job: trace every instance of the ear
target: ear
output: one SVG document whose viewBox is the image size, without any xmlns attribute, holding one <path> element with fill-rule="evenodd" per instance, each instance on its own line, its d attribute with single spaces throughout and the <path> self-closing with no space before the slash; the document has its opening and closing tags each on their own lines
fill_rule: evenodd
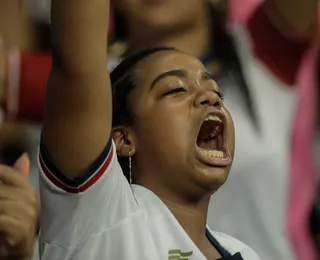
<svg viewBox="0 0 320 260">
<path fill-rule="evenodd" d="M 129 151 L 133 156 L 135 154 L 136 150 L 136 144 L 132 128 L 121 126 L 120 127 L 116 127 L 112 129 L 112 136 L 116 146 L 117 155 L 119 156 L 126 157 L 129 155 Z"/>
</svg>

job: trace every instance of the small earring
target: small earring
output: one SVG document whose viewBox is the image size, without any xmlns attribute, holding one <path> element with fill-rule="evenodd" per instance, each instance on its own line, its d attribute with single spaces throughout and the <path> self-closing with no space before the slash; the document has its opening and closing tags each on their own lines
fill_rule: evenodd
<svg viewBox="0 0 320 260">
<path fill-rule="evenodd" d="M 132 169 L 131 154 L 131 150 L 129 150 L 128 154 L 129 152 L 129 181 L 131 185 L 132 182 Z"/>
</svg>

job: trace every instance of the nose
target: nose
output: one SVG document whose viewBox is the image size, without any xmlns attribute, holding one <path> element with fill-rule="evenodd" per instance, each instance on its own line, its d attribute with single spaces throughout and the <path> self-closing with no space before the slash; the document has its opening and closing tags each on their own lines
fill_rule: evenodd
<svg viewBox="0 0 320 260">
<path fill-rule="evenodd" d="M 204 90 L 195 97 L 194 102 L 195 107 L 210 106 L 220 109 L 222 106 L 222 101 L 218 94 L 211 90 Z"/>
</svg>

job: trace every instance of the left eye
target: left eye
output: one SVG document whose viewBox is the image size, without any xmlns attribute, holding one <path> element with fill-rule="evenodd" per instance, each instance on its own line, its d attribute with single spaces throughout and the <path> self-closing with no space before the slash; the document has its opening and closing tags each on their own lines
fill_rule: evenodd
<svg viewBox="0 0 320 260">
<path fill-rule="evenodd" d="M 163 94 L 163 96 L 169 95 L 181 92 L 186 92 L 186 90 L 185 89 L 180 87 L 181 88 L 176 88 L 169 91 Z"/>
</svg>

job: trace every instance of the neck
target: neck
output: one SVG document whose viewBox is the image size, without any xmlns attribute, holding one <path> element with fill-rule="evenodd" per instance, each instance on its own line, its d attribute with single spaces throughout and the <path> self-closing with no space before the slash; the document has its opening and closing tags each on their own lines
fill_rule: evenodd
<svg viewBox="0 0 320 260">
<path fill-rule="evenodd" d="M 158 30 L 150 28 L 144 28 L 140 25 L 135 28 L 134 26 L 130 28 L 130 32 L 128 40 L 130 48 L 128 52 L 138 51 L 142 49 L 155 47 L 158 46 L 165 46 L 174 47 L 182 51 L 190 54 L 194 56 L 199 57 L 203 56 L 209 48 L 211 43 L 211 32 L 212 34 L 210 16 L 208 14 L 201 16 L 199 20 L 192 25 L 178 31 L 172 30 L 164 30 L 160 34 Z"/>
<path fill-rule="evenodd" d="M 140 185 L 150 190 L 159 197 L 172 213 L 186 232 L 188 235 L 199 248 L 205 244 L 207 240 L 205 235 L 207 219 L 207 214 L 210 200 L 212 193 L 193 183 L 187 182 L 189 181 L 184 182 L 178 178 L 176 179 L 155 178 L 155 176 L 162 176 L 154 172 L 154 167 L 142 166 L 147 162 L 141 158 L 147 158 L 143 155 L 136 158 L 136 163 L 139 162 L 141 166 L 141 170 L 133 166 L 133 172 L 138 174 L 133 174 L 133 183 Z M 166 171 L 166 169 L 159 169 L 159 173 Z M 140 157 L 141 163 L 138 161 Z M 180 185 L 177 185 L 178 181 Z"/>
<path fill-rule="evenodd" d="M 210 195 L 197 202 L 188 202 L 176 201 L 170 200 L 160 195 L 161 200 L 165 203 L 175 217 L 186 232 L 196 245 L 200 246 L 204 244 L 207 240 L 205 236 L 206 226 L 207 212 L 210 199 Z"/>
<path fill-rule="evenodd" d="M 133 183 L 140 185 L 150 190 L 159 197 L 168 208 L 191 239 L 200 248 L 204 248 L 208 241 L 205 235 L 206 228 L 208 207 L 212 193 L 192 183 L 180 181 L 178 186 L 179 178 L 175 179 L 166 180 L 163 178 L 155 178 L 155 176 L 161 176 L 161 174 L 156 174 L 152 169 L 144 166 L 145 172 L 134 167 L 133 172 L 139 172 L 139 174 L 133 174 Z M 165 169 L 160 169 L 159 173 L 166 171 Z M 146 158 L 145 155 L 139 158 Z"/>
</svg>

